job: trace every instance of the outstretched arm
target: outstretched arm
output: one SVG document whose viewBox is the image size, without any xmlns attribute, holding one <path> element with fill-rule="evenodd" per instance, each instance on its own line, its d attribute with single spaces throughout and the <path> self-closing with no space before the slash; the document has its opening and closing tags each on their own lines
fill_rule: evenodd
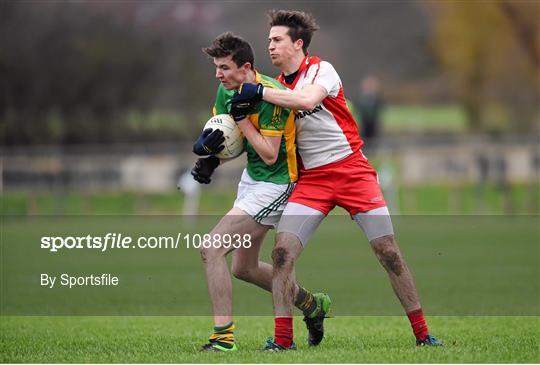
<svg viewBox="0 0 540 365">
<path fill-rule="evenodd" d="M 324 98 L 328 95 L 327 90 L 322 86 L 315 84 L 305 85 L 301 90 L 285 90 L 270 88 L 264 88 L 263 99 L 268 102 L 279 106 L 296 110 L 311 110 L 321 103 Z"/>
</svg>

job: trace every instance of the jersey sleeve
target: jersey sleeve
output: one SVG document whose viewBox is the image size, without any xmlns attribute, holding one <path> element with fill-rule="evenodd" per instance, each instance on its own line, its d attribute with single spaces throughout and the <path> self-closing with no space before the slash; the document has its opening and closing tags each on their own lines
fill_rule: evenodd
<svg viewBox="0 0 540 365">
<path fill-rule="evenodd" d="M 290 114 L 290 109 L 285 108 L 265 102 L 262 103 L 258 119 L 259 130 L 262 136 L 281 136 L 285 130 L 285 126 Z"/>
<path fill-rule="evenodd" d="M 341 86 L 341 81 L 339 76 L 333 66 L 329 63 L 325 61 L 322 61 L 318 64 L 314 65 L 309 68 L 306 75 L 306 79 L 308 83 L 315 84 L 319 85 L 323 87 L 327 90 L 328 95 L 333 97 L 337 96 Z"/>
</svg>

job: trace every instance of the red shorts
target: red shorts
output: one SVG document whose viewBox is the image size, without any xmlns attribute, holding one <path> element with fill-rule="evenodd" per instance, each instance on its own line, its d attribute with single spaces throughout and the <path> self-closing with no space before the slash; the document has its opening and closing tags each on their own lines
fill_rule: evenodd
<svg viewBox="0 0 540 365">
<path fill-rule="evenodd" d="M 359 150 L 344 159 L 323 166 L 301 171 L 300 177 L 294 190 L 288 201 L 308 206 L 327 215 L 336 205 L 345 208 L 351 216 L 359 213 L 386 206 L 378 181 L 377 173 Z"/>
</svg>

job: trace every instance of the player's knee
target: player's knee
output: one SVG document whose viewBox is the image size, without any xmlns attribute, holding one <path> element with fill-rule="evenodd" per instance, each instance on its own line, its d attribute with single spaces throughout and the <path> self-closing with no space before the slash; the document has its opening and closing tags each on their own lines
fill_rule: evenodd
<svg viewBox="0 0 540 365">
<path fill-rule="evenodd" d="M 212 262 L 218 255 L 218 253 L 216 249 L 212 248 L 202 248 L 199 250 L 203 264 L 207 264 Z"/>
<path fill-rule="evenodd" d="M 375 252 L 380 258 L 385 259 L 394 257 L 398 252 L 397 246 L 394 243 L 390 236 L 382 237 L 372 240 L 372 246 Z"/>
<path fill-rule="evenodd" d="M 205 249 L 201 248 L 199 251 L 203 264 L 207 264 L 208 263 L 209 253 L 207 249 Z"/>
<path fill-rule="evenodd" d="M 392 235 L 386 235 L 388 236 L 384 236 L 373 239 L 370 243 L 376 253 L 381 253 L 385 251 L 396 250 L 397 250 L 397 246 L 395 243 L 394 236 Z"/>
<path fill-rule="evenodd" d="M 287 263 L 289 261 L 291 261 L 290 255 L 287 249 L 283 247 L 279 246 L 276 246 L 272 251 L 272 257 L 274 268 L 280 269 L 284 267 Z"/>
<path fill-rule="evenodd" d="M 372 241 L 372 245 L 375 252 L 380 261 L 384 267 L 388 270 L 392 272 L 397 276 L 401 275 L 403 271 L 404 267 L 399 250 L 392 235 L 376 238 Z"/>
<path fill-rule="evenodd" d="M 236 278 L 243 281 L 250 282 L 253 275 L 252 276 L 252 271 L 248 267 L 233 265 L 231 269 L 232 275 Z"/>
</svg>

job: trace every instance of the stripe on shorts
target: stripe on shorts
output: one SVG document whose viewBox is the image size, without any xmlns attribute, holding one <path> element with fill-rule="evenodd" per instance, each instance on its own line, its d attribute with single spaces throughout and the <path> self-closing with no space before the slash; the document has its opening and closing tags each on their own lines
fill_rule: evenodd
<svg viewBox="0 0 540 365">
<path fill-rule="evenodd" d="M 285 192 L 283 193 L 275 200 L 269 205 L 257 213 L 253 218 L 256 222 L 261 223 L 262 219 L 263 219 L 269 216 L 271 212 L 276 211 L 283 204 L 287 201 L 295 185 L 289 183 Z"/>
</svg>

